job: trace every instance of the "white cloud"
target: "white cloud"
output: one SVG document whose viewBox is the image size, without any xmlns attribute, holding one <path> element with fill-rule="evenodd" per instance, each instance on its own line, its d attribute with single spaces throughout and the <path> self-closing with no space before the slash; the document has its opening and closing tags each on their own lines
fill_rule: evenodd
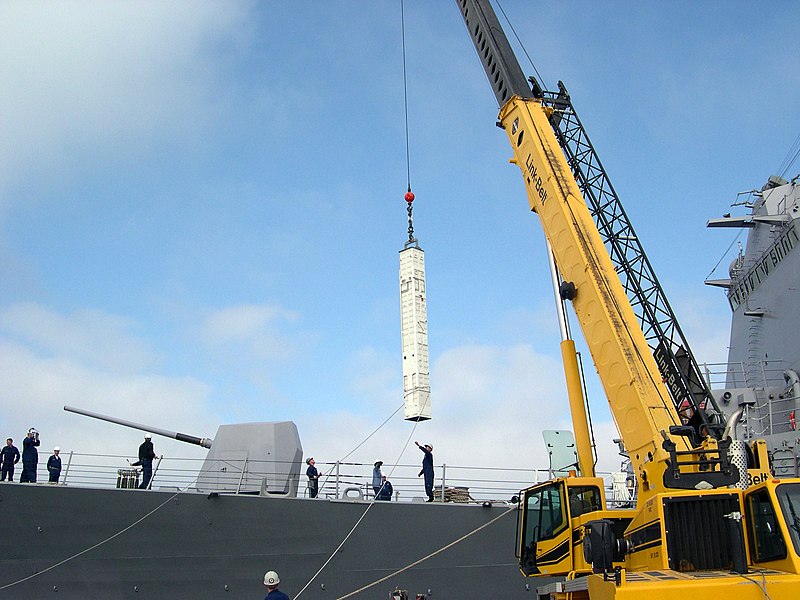
<svg viewBox="0 0 800 600">
<path fill-rule="evenodd" d="M 208 387 L 195 379 L 146 374 L 117 374 L 93 368 L 64 357 L 44 357 L 19 344 L 3 340 L 0 344 L 0 378 L 4 383 L 0 391 L 0 408 L 4 417 L 4 433 L 19 441 L 30 427 L 36 427 L 41 432 L 44 445 L 58 444 L 66 451 L 133 455 L 140 442 L 140 434 L 132 430 L 64 412 L 63 407 L 67 405 L 167 429 L 213 436 L 214 417 L 207 407 Z M 172 452 L 187 452 L 182 443 L 170 442 Z"/>
<path fill-rule="evenodd" d="M 546 467 L 546 456 L 540 430 L 551 428 L 562 428 L 569 418 L 560 363 L 545 355 L 537 354 L 530 346 L 517 345 L 510 347 L 471 346 L 452 349 L 444 353 L 431 368 L 432 420 L 418 424 L 414 433 L 415 439 L 429 441 L 436 446 L 437 458 L 451 464 L 497 466 L 510 464 Z M 370 419 L 342 413 L 326 414 L 320 423 L 300 434 L 314 447 L 325 447 L 337 453 L 346 454 L 384 419 L 400 405 L 401 398 L 399 392 L 397 406 L 384 406 L 385 413 Z M 385 428 L 356 455 L 368 463 L 375 456 L 393 456 L 399 451 L 415 424 L 403 421 L 400 411 Z M 403 458 L 417 462 L 416 448 Z M 385 381 L 381 379 L 377 389 L 384 389 Z M 349 433 L 344 438 L 341 430 Z"/>
<path fill-rule="evenodd" d="M 366 410 L 354 404 L 334 406 L 329 402 L 305 412 L 299 407 L 296 421 L 306 453 L 327 464 L 339 460 L 367 465 L 380 457 L 388 466 L 401 463 L 393 477 L 406 495 L 421 493 L 416 474 L 420 458 L 412 440 L 434 443 L 436 466 L 446 464 L 451 480 L 469 478 L 476 494 L 482 488 L 485 495 L 503 497 L 509 492 L 486 491 L 486 481 L 500 478 L 519 488 L 546 477 L 547 455 L 541 435 L 544 429 L 571 429 L 560 359 L 539 353 L 528 344 L 506 346 L 475 345 L 453 348 L 443 353 L 432 366 L 433 420 L 417 424 L 405 422 L 399 410 L 384 426 L 380 426 L 401 404 L 392 405 L 392 397 L 400 398 L 400 390 L 386 357 L 370 347 L 361 349 L 352 356 L 351 386 L 360 397 L 373 401 Z M 103 369 L 96 357 L 76 351 L 84 334 L 93 339 L 106 338 L 124 346 L 146 346 L 125 330 L 126 320 L 99 314 L 62 317 L 40 307 L 16 306 L 3 311 L 3 332 L 13 320 L 14 336 L 0 340 L 0 408 L 5 416 L 6 434 L 19 440 L 31 425 L 39 428 L 46 448 L 58 443 L 64 450 L 120 456 L 109 461 L 124 467 L 124 456 L 134 456 L 142 433 L 63 412 L 64 404 L 191 435 L 213 437 L 220 420 L 208 383 L 189 377 L 171 377 L 146 371 L 147 360 L 140 361 L 141 372 Z M 209 314 L 204 331 L 210 338 L 247 346 L 267 329 L 297 316 L 292 312 L 271 305 L 231 307 Z M 594 422 L 601 470 L 617 469 L 620 461 L 611 440 L 618 435 L 610 423 Z M 203 458 L 204 450 L 158 437 L 156 449 L 171 459 L 183 456 Z M 342 468 L 352 475 L 363 476 L 364 467 L 351 465 Z M 47 335 L 35 327 L 38 318 Z M 332 397 L 345 392 L 332 387 Z"/>
<path fill-rule="evenodd" d="M 136 325 L 131 319 L 91 309 L 81 309 L 66 317 L 40 305 L 32 303 L 21 303 L 0 308 L 0 331 L 37 349 L 42 355 L 77 361 L 102 370 L 117 372 L 137 372 L 154 364 L 158 358 L 152 349 L 132 332 Z"/>
<path fill-rule="evenodd" d="M 283 360 L 296 356 L 310 340 L 309 334 L 298 332 L 290 334 L 285 331 L 287 325 L 291 325 L 299 321 L 300 317 L 299 313 L 275 305 L 263 304 L 250 304 L 227 307 L 210 312 L 203 317 L 199 334 L 205 345 L 214 355 L 223 359 L 252 365 L 259 369 L 264 369 L 266 360 Z"/>
<path fill-rule="evenodd" d="M 385 409 L 391 408 L 395 401 L 402 398 L 402 389 L 400 385 L 400 380 L 397 357 L 383 354 L 373 347 L 367 347 L 356 350 L 353 354 L 348 369 L 352 381 L 351 388 L 356 396 L 365 400 L 369 406 Z"/>
<path fill-rule="evenodd" d="M 445 463 L 450 478 L 470 480 L 474 494 L 483 489 L 483 496 L 505 498 L 508 491 L 493 493 L 488 480 L 499 479 L 518 489 L 547 477 L 548 458 L 542 435 L 544 429 L 572 429 L 560 360 L 538 353 L 528 344 L 509 346 L 465 346 L 447 350 L 432 366 L 433 419 L 418 424 L 404 421 L 400 409 L 385 425 L 380 426 L 401 404 L 391 405 L 385 397 L 373 406 L 382 414 L 353 413 L 344 410 L 321 412 L 312 417 L 297 420 L 306 455 L 313 455 L 330 470 L 337 459 L 363 466 L 342 465 L 339 470 L 361 477 L 374 460 L 383 460 L 386 473 L 399 461 L 394 473 L 395 485 L 406 495 L 421 495 L 421 484 L 416 478 L 421 456 L 412 441 L 432 442 L 437 473 Z M 612 422 L 595 422 L 599 456 L 598 469 L 604 471 L 619 469 L 620 460 L 611 441 L 617 434 Z M 386 392 L 386 380 L 374 381 L 376 395 Z"/>
<path fill-rule="evenodd" d="M 260 336 L 274 321 L 296 321 L 299 315 L 295 312 L 286 310 L 273 305 L 242 305 L 233 307 L 227 307 L 210 313 L 205 320 L 203 331 L 205 339 L 211 343 L 231 341 L 237 342 L 250 341 Z"/>
</svg>

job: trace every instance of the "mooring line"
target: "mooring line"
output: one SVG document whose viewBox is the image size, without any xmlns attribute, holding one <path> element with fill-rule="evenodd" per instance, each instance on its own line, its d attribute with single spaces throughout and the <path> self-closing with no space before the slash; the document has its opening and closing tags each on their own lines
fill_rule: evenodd
<svg viewBox="0 0 800 600">
<path fill-rule="evenodd" d="M 509 507 L 506 511 L 484 524 L 454 541 L 418 560 L 388 575 L 336 599 L 337 600 L 344 600 L 362 592 L 374 586 L 384 582 L 399 574 L 408 570 L 441 553 L 461 542 L 505 516 L 517 508 L 515 507 Z"/>
</svg>

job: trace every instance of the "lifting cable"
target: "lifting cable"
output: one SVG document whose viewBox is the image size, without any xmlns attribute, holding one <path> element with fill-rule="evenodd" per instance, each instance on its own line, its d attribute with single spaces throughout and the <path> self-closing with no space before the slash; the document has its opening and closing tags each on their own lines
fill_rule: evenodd
<svg viewBox="0 0 800 600">
<path fill-rule="evenodd" d="M 408 239 L 407 246 L 415 244 L 416 240 L 413 235 L 413 225 L 412 218 L 413 202 L 415 198 L 411 185 L 410 166 L 410 143 L 408 119 L 408 94 L 407 71 L 405 36 L 404 0 L 400 0 L 401 16 L 401 40 L 403 71 L 404 125 L 407 175 L 407 191 L 404 197 L 407 203 L 408 225 Z"/>
<path fill-rule="evenodd" d="M 373 496 L 363 512 L 343 539 L 321 566 L 294 597 L 297 600 L 308 587 L 320 574 L 328 565 L 346 543 L 367 515 L 376 502 Z M 389 471 L 389 478 L 400 461 L 410 442 L 413 437 L 419 421 L 416 421 L 396 460 Z M 402 407 L 402 404 L 398 409 L 393 412 L 391 416 L 384 421 L 369 437 L 370 437 L 386 424 Z M 363 444 L 366 440 L 365 438 L 356 448 Z M 347 456 L 356 450 L 355 449 L 346 455 Z"/>
<path fill-rule="evenodd" d="M 705 279 L 708 280 L 710 279 L 720 264 L 727 256 L 733 246 L 741 237 L 745 229 L 739 229 L 739 230 L 727 248 L 723 253 L 721 257 L 708 274 Z"/>
<path fill-rule="evenodd" d="M 408 90 L 405 31 L 404 0 L 400 0 L 403 73 L 404 125 L 407 177 L 407 190 L 404 198 L 407 203 L 408 225 L 408 240 L 405 247 L 417 244 L 413 229 L 412 213 L 415 196 L 412 191 L 410 169 L 410 142 L 408 118 Z M 433 557 L 442 553 L 478 532 L 491 525 L 517 508 L 511 507 L 498 516 L 479 526 L 455 540 L 421 558 L 395 571 L 337 599 L 344 600 L 386 581 L 397 575 L 410 569 Z M 376 502 L 374 496 L 362 514 L 342 541 L 318 570 L 295 596 L 297 600 L 317 576 L 323 571 L 344 545 L 367 515 Z M 413 426 L 394 464 L 390 467 L 387 479 L 391 478 L 393 472 L 399 463 L 415 434 L 416 429 L 420 421 L 415 421 Z M 401 405 L 374 431 L 343 458 L 345 459 L 369 439 L 400 411 Z"/>
<path fill-rule="evenodd" d="M 511 21 L 505 12 L 499 1 L 500 0 L 496 0 L 496 3 L 505 20 L 522 50 L 534 72 L 535 72 L 538 79 L 538 82 L 544 90 L 544 81 L 538 70 L 532 60 L 524 44 L 517 33 Z"/>
<path fill-rule="evenodd" d="M 407 179 L 407 189 L 404 198 L 407 203 L 408 225 L 408 240 L 405 247 L 416 244 L 417 240 L 414 238 L 412 217 L 413 203 L 415 197 L 411 187 L 410 164 L 410 146 L 408 116 L 408 86 L 406 52 L 405 35 L 405 23 L 404 0 L 400 0 L 401 45 L 403 72 L 404 129 Z M 308 587 L 328 565 L 352 535 L 366 517 L 375 502 L 374 496 L 344 538 L 320 567 L 295 596 L 296 599 L 300 597 Z M 402 403 L 390 416 L 362 441 L 341 459 L 336 464 L 344 460 L 359 448 L 396 415 L 403 406 Z M 394 464 L 389 470 L 389 478 L 399 463 L 410 442 L 413 437 L 419 421 L 416 421 Z M 331 469 L 327 472 L 323 483 L 323 487 L 331 475 Z"/>
<path fill-rule="evenodd" d="M 778 171 L 778 175 L 783 178 L 796 161 L 800 155 L 800 135 L 798 135 L 781 164 Z"/>
<path fill-rule="evenodd" d="M 507 510 L 480 526 L 452 542 L 416 561 L 406 566 L 401 568 L 390 574 L 336 599 L 337 600 L 345 600 L 374 586 L 384 582 L 397 575 L 416 566 L 429 559 L 445 551 L 461 542 L 507 515 L 512 511 L 516 510 L 516 506 L 510 506 Z"/>
</svg>

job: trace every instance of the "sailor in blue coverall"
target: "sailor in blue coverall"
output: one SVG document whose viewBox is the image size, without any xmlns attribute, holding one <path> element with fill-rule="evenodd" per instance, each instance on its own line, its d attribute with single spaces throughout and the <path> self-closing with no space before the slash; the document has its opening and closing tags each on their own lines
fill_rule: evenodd
<svg viewBox="0 0 800 600">
<path fill-rule="evenodd" d="M 58 483 L 62 467 L 61 459 L 59 455 L 60 451 L 60 447 L 55 447 L 52 455 L 48 460 L 47 466 L 49 475 L 49 483 Z"/>
<path fill-rule="evenodd" d="M 375 500 L 380 501 L 391 501 L 393 493 L 393 487 L 391 483 L 387 480 L 386 476 L 382 476 L 382 484 L 378 492 L 375 497 Z"/>
<path fill-rule="evenodd" d="M 32 427 L 23 441 L 23 448 L 22 457 L 23 469 L 20 478 L 20 482 L 28 482 L 35 483 L 37 479 L 38 451 L 36 447 L 40 446 L 39 433 Z"/>
<path fill-rule="evenodd" d="M 148 489 L 149 484 L 152 477 L 152 467 L 153 459 L 156 457 L 153 444 L 151 440 L 151 434 L 145 434 L 145 439 L 139 448 L 139 461 L 142 467 L 142 481 L 138 487 L 140 489 Z"/>
<path fill-rule="evenodd" d="M 433 481 L 434 477 L 432 452 L 433 448 L 432 445 L 428 444 L 421 446 L 416 440 L 415 443 L 420 450 L 423 451 L 424 455 L 422 463 L 422 469 L 417 476 L 424 476 L 425 491 L 428 498 L 427 502 L 433 502 Z"/>
<path fill-rule="evenodd" d="M 20 458 L 19 450 L 13 445 L 13 438 L 7 438 L 7 445 L 0 450 L 0 473 L 1 471 L 0 481 L 5 481 L 7 476 L 10 482 L 13 482 L 14 469 L 14 465 L 19 462 Z"/>
<path fill-rule="evenodd" d="M 316 498 L 318 493 L 319 475 L 317 468 L 315 466 L 315 461 L 312 456 L 305 461 L 308 466 L 307 471 L 307 475 L 309 479 L 308 484 L 309 498 Z"/>
</svg>

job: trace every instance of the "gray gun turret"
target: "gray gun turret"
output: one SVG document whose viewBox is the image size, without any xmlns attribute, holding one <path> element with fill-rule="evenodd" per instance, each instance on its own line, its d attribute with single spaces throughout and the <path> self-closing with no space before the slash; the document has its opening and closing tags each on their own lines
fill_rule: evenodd
<svg viewBox="0 0 800 600">
<path fill-rule="evenodd" d="M 202 466 L 195 485 L 197 491 L 214 492 L 256 493 L 296 497 L 302 465 L 303 452 L 296 426 L 292 421 L 231 424 L 219 426 L 214 439 L 193 436 L 129 421 L 64 405 L 65 411 L 87 416 L 207 448 L 209 452 Z"/>
</svg>

